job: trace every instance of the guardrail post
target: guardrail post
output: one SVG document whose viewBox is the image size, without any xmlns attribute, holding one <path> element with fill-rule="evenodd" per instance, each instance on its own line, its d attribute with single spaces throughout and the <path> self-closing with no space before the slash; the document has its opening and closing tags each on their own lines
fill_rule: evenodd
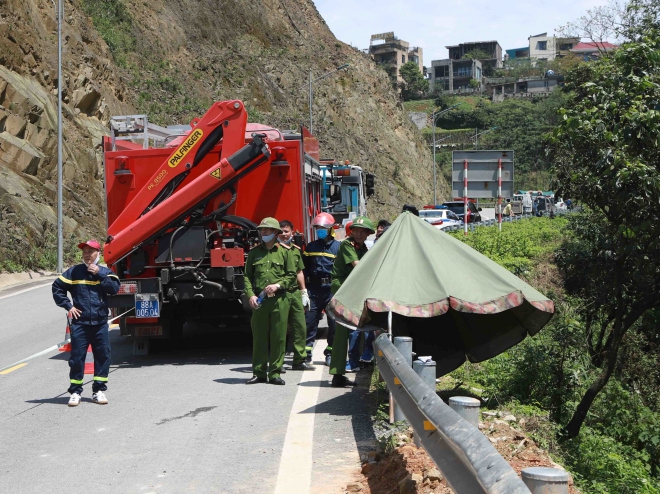
<svg viewBox="0 0 660 494">
<path fill-rule="evenodd" d="M 449 406 L 465 420 L 469 422 L 476 427 L 478 427 L 479 419 L 480 400 L 468 397 L 449 397 Z"/>
<path fill-rule="evenodd" d="M 570 477 L 569 473 L 560 469 L 544 467 L 532 467 L 522 470 L 521 475 L 523 481 L 532 494 L 568 494 Z"/>
<path fill-rule="evenodd" d="M 432 360 L 425 361 L 415 360 L 413 363 L 413 369 L 420 378 L 435 392 L 436 388 L 436 362 Z M 420 440 L 416 433 L 414 436 L 414 443 L 416 447 L 420 448 L 422 445 Z"/>
<path fill-rule="evenodd" d="M 395 337 L 393 340 L 394 347 L 399 351 L 404 358 L 408 366 L 412 366 L 412 338 L 408 337 Z M 390 423 L 407 420 L 401 409 L 395 401 L 390 392 Z"/>
</svg>

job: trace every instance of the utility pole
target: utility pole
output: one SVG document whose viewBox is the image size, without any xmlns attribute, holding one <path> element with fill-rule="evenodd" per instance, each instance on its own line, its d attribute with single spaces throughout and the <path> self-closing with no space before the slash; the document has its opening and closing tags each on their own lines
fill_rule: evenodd
<svg viewBox="0 0 660 494">
<path fill-rule="evenodd" d="M 437 186 L 436 173 L 436 142 L 435 125 L 436 117 L 461 105 L 459 103 L 439 112 L 435 111 L 432 113 L 433 137 L 433 205 L 435 206 L 437 203 L 436 184 Z"/>
<path fill-rule="evenodd" d="M 57 273 L 63 273 L 63 218 L 62 189 L 63 183 L 62 170 L 63 166 L 62 161 L 62 30 L 63 8 L 63 0 L 57 0 L 58 49 L 58 153 L 57 176 Z"/>
</svg>

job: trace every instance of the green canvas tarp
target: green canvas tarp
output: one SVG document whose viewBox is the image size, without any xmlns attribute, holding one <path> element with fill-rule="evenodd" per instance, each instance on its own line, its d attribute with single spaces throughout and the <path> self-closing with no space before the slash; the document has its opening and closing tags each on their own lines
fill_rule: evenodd
<svg viewBox="0 0 660 494">
<path fill-rule="evenodd" d="M 392 311 L 394 335 L 413 336 L 413 348 L 417 355 L 432 355 L 436 361 L 439 376 L 456 368 L 468 358 L 472 362 L 479 362 L 493 357 L 523 340 L 528 335 L 534 335 L 550 320 L 554 312 L 553 302 L 509 271 L 465 244 L 410 213 L 402 213 L 362 259 L 328 305 L 327 310 L 338 322 L 361 329 L 387 328 L 387 313 Z"/>
</svg>

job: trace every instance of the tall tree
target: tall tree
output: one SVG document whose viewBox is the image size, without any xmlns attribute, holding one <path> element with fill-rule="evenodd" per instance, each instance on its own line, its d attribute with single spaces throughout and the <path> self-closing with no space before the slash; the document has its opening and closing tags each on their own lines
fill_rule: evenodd
<svg viewBox="0 0 660 494">
<path fill-rule="evenodd" d="M 421 98 L 428 92 L 429 86 L 429 82 L 424 77 L 419 68 L 417 63 L 411 61 L 403 64 L 399 70 L 399 72 L 404 81 L 400 84 L 401 96 L 404 101 Z"/>
<path fill-rule="evenodd" d="M 646 312 L 660 306 L 660 135 L 657 130 L 660 125 L 660 31 L 651 25 L 645 25 L 634 42 L 627 43 L 607 57 L 577 67 L 568 75 L 566 87 L 573 96 L 560 112 L 562 118 L 550 139 L 550 149 L 563 197 L 580 200 L 591 212 L 573 229 L 577 237 L 558 256 L 566 278 L 567 290 L 581 296 L 585 302 L 585 319 L 591 326 L 592 361 L 601 367 L 601 373 L 583 396 L 565 430 L 570 437 L 577 436 L 592 404 L 616 369 L 618 355 L 625 334 Z"/>
</svg>

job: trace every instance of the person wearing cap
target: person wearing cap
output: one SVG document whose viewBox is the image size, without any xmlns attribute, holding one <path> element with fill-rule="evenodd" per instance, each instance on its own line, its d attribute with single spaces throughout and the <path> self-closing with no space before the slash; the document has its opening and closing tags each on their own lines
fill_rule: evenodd
<svg viewBox="0 0 660 494">
<path fill-rule="evenodd" d="M 287 295 L 290 306 L 288 320 L 292 329 L 293 349 L 293 361 L 291 369 L 298 371 L 315 370 L 314 366 L 307 364 L 306 359 L 308 354 L 305 347 L 306 339 L 305 308 L 310 306 L 310 301 L 306 287 L 303 271 L 304 265 L 302 258 L 301 247 L 293 242 L 294 228 L 292 223 L 288 220 L 283 220 L 279 222 L 282 233 L 278 236 L 278 240 L 281 246 L 289 251 L 290 255 L 293 256 L 297 272 L 296 277 L 296 283 L 287 290 Z M 311 358 L 311 349 L 309 354 Z"/>
<path fill-rule="evenodd" d="M 245 384 L 268 383 L 284 386 L 285 382 L 280 376 L 284 360 L 286 333 L 290 305 L 286 290 L 296 285 L 296 276 L 297 272 L 293 256 L 276 242 L 276 234 L 283 233 L 276 218 L 268 217 L 263 219 L 257 228 L 261 237 L 261 243 L 249 251 L 244 272 L 245 293 L 253 310 L 251 321 L 253 340 L 253 355 L 252 359 L 253 375 Z M 263 300 L 258 299 L 263 293 Z"/>
<path fill-rule="evenodd" d="M 91 345 L 94 357 L 94 375 L 92 389 L 93 393 L 92 402 L 100 404 L 108 404 L 106 394 L 110 361 L 110 348 L 108 332 L 108 295 L 114 295 L 118 293 L 120 286 L 119 278 L 109 268 L 99 265 L 101 245 L 94 239 L 77 245 L 82 251 L 83 263 L 69 268 L 52 283 L 52 292 L 55 303 L 67 311 L 71 340 L 71 350 L 69 362 L 70 370 L 70 385 L 68 390 L 71 395 L 68 406 L 76 406 L 80 404 L 83 387 L 85 362 L 88 345 Z M 67 297 L 67 292 L 71 294 L 72 301 Z"/>
<path fill-rule="evenodd" d="M 366 217 L 357 217 L 353 222 L 351 236 L 342 241 L 333 265 L 331 285 L 331 290 L 334 295 L 346 280 L 367 252 L 365 242 L 370 233 L 375 233 L 375 229 L 371 220 Z M 346 378 L 345 373 L 359 369 L 359 349 L 357 344 L 359 335 L 358 331 L 352 331 L 337 322 L 329 372 L 333 375 L 332 387 L 342 387 L 354 384 Z M 347 364 L 347 352 L 350 357 Z"/>
<path fill-rule="evenodd" d="M 305 315 L 307 332 L 306 349 L 309 361 L 311 359 L 311 354 L 317 335 L 319 323 L 323 316 L 323 311 L 332 298 L 331 288 L 331 275 L 334 261 L 339 250 L 340 244 L 335 238 L 334 224 L 336 219 L 328 213 L 320 213 L 313 220 L 312 225 L 315 231 L 316 240 L 309 243 L 306 248 L 303 257 L 305 268 L 305 278 L 310 300 L 310 308 Z M 330 366 L 330 358 L 333 346 L 335 331 L 335 321 L 331 318 L 327 318 L 328 327 L 327 336 L 327 345 L 324 351 L 326 365 Z"/>
</svg>

